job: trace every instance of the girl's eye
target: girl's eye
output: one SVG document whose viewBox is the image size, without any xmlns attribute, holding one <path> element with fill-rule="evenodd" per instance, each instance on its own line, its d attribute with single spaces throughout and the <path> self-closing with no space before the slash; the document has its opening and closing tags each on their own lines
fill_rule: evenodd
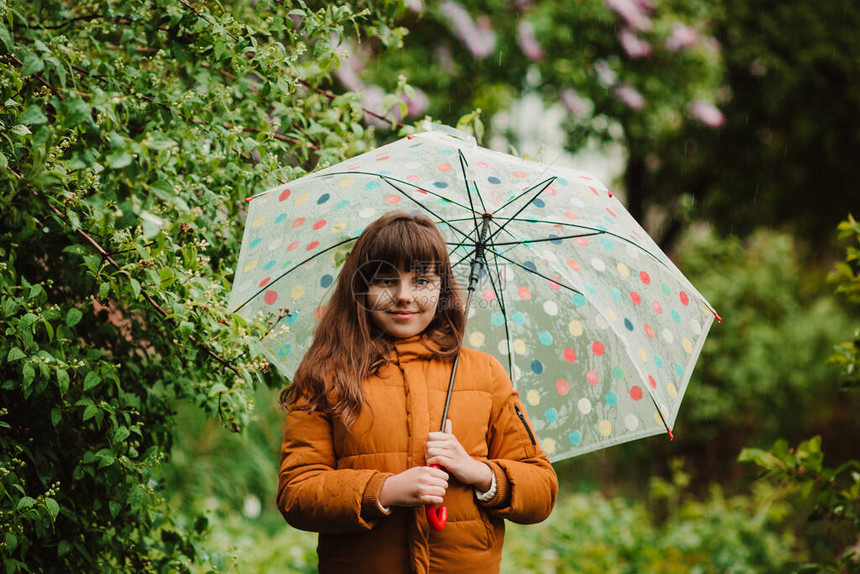
<svg viewBox="0 0 860 574">
<path fill-rule="evenodd" d="M 384 286 L 391 286 L 396 284 L 398 280 L 392 277 L 377 277 L 374 281 L 374 283 Z"/>
</svg>

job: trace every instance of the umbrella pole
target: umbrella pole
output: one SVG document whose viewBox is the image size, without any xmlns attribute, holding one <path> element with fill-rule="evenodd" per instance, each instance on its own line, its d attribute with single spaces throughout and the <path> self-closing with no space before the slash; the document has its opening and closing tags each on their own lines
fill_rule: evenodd
<svg viewBox="0 0 860 574">
<path fill-rule="evenodd" d="M 482 225 L 479 239 L 476 244 L 475 255 L 471 265 L 465 308 L 465 311 L 468 317 L 468 310 L 472 295 L 476 288 L 482 270 L 484 266 L 484 257 L 485 245 L 489 228 L 489 222 L 492 216 L 485 212 L 482 216 Z M 425 512 L 429 525 L 433 530 L 442 531 L 447 521 L 447 506 L 435 507 L 431 505 L 425 505 Z M 450 376 L 442 418 L 440 431 L 444 433 L 452 395 L 454 381 L 460 357 L 459 352 L 454 359 Z M 440 468 L 439 465 L 431 465 L 436 468 Z"/>
<path fill-rule="evenodd" d="M 487 236 L 489 231 L 489 223 L 492 218 L 491 214 L 485 213 L 482 216 L 482 224 L 480 232 L 480 237 L 476 243 L 475 254 L 471 266 L 465 308 L 466 317 L 468 317 L 468 310 L 472 296 L 477 286 L 480 274 L 484 267 L 485 249 Z M 452 366 L 441 423 L 440 432 L 444 432 L 453 390 L 453 385 L 458 366 L 460 354 L 458 353 L 455 358 Z"/>
</svg>

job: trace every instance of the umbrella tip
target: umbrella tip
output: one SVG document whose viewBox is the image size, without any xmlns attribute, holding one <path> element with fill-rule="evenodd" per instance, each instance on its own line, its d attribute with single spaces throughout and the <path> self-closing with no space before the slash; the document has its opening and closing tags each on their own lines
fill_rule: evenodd
<svg viewBox="0 0 860 574">
<path fill-rule="evenodd" d="M 245 202 L 248 203 L 254 199 L 254 196 L 251 196 L 244 199 Z"/>
<path fill-rule="evenodd" d="M 610 191 L 609 193 L 608 191 L 608 195 L 611 199 L 613 197 L 613 193 Z"/>
<path fill-rule="evenodd" d="M 718 322 L 721 323 L 722 321 L 722 319 L 720 315 L 716 312 L 714 312 L 715 317 Z"/>
<path fill-rule="evenodd" d="M 410 134 L 406 136 L 408 140 L 414 139 L 413 138 L 414 136 Z"/>
<path fill-rule="evenodd" d="M 673 441 L 675 437 L 674 436 L 671 429 L 667 428 L 668 438 L 669 436 L 670 441 Z"/>
</svg>

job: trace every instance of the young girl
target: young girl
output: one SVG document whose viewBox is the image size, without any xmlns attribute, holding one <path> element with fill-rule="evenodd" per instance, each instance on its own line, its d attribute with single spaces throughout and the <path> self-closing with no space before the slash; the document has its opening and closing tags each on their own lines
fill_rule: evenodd
<svg viewBox="0 0 860 574">
<path fill-rule="evenodd" d="M 537 444 L 523 408 L 502 365 L 490 355 L 461 347 L 465 318 L 444 240 L 429 218 L 395 211 L 376 220 L 361 234 L 340 273 L 325 316 L 321 317 L 311 346 L 280 401 L 288 410 L 282 446 L 277 503 L 288 523 L 297 528 L 319 532 L 318 556 L 320 573 L 499 572 L 505 519 L 520 523 L 537 523 L 551 514 L 558 487 L 555 472 Z M 444 503 L 448 509 L 447 524 L 440 532 L 429 527 L 423 506 Z M 453 359 L 461 353 L 445 433 L 439 431 Z"/>
</svg>

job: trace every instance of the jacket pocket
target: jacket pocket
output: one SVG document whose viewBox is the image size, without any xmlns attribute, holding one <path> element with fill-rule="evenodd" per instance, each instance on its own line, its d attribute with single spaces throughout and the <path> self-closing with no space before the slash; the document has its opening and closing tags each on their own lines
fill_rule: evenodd
<svg viewBox="0 0 860 574">
<path fill-rule="evenodd" d="M 514 408 L 517 415 L 524 427 L 527 432 L 533 446 L 537 446 L 536 438 L 533 432 L 520 408 L 518 404 L 514 404 Z"/>
</svg>

